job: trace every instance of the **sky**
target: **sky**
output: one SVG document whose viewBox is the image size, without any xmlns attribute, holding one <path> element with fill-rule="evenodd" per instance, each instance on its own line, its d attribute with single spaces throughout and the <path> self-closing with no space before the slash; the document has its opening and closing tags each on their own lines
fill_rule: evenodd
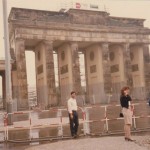
<svg viewBox="0 0 150 150">
<path fill-rule="evenodd" d="M 110 16 L 123 17 L 137 18 L 141 18 L 146 19 L 145 24 L 144 22 L 145 27 L 149 27 L 150 29 L 150 0 L 31 0 L 7 0 L 7 2 L 8 16 L 12 7 L 16 7 L 34 9 L 44 10 L 53 11 L 59 11 L 64 4 L 69 4 L 69 2 L 80 2 L 84 3 L 97 4 L 100 6 L 100 10 L 105 10 L 110 13 Z M 34 69 L 30 67 L 29 60 L 33 60 L 31 59 L 35 56 L 33 55 L 35 54 L 27 52 L 29 53 L 26 53 L 27 69 L 28 83 L 30 86 L 35 85 L 35 79 L 32 78 L 35 77 L 35 71 Z M 5 57 L 4 46 L 3 33 L 3 15 L 2 0 L 0 0 L 0 59 Z M 2 89 L 1 82 L 1 76 L 0 79 L 0 96 L 1 94 L 1 87 Z M 30 71 L 30 76 L 29 74 Z"/>
</svg>

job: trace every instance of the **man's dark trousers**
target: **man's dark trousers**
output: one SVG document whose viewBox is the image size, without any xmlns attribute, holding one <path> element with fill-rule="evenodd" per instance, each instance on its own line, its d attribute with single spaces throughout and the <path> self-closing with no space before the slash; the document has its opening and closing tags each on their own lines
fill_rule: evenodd
<svg viewBox="0 0 150 150">
<path fill-rule="evenodd" d="M 71 135 L 73 136 L 77 135 L 78 127 L 79 126 L 78 115 L 77 111 L 72 111 L 73 118 L 70 117 L 70 113 L 69 115 L 70 125 Z"/>
</svg>

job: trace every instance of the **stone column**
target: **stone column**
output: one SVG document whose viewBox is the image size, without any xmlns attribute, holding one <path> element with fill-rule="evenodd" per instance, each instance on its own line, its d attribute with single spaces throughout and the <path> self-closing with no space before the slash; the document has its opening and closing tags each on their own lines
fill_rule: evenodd
<svg viewBox="0 0 150 150">
<path fill-rule="evenodd" d="M 3 108 L 6 109 L 6 84 L 5 77 L 5 73 L 3 73 L 2 76 L 2 92 L 3 104 Z"/>
<path fill-rule="evenodd" d="M 141 44 L 133 44 L 135 45 L 131 45 L 130 48 L 131 61 L 132 69 L 132 77 L 133 81 L 132 96 L 133 98 L 141 100 L 141 99 L 145 98 L 145 85 L 144 68 L 144 62 L 143 49 L 143 45 Z"/>
<path fill-rule="evenodd" d="M 125 43 L 127 44 L 124 44 L 123 56 L 125 57 L 123 58 L 124 64 L 124 69 L 125 81 L 125 85 L 131 87 L 132 87 L 133 83 L 132 76 L 132 67 L 131 62 L 130 51 L 130 47 L 129 43 Z"/>
<path fill-rule="evenodd" d="M 123 50 L 122 46 L 118 43 L 114 43 L 116 44 L 112 44 L 109 46 L 110 54 L 110 59 L 111 71 L 112 87 L 112 94 L 111 101 L 115 103 L 118 103 L 120 100 L 120 90 L 124 85 L 125 84 L 124 81 L 125 80 L 124 73 L 124 69 L 123 54 Z"/>
<path fill-rule="evenodd" d="M 63 105 L 67 105 L 67 101 L 70 97 L 70 92 L 74 90 L 75 91 L 78 93 L 81 93 L 82 90 L 81 89 L 80 71 L 80 69 L 78 51 L 78 44 L 76 43 L 65 43 L 58 48 L 58 59 L 59 75 L 59 79 L 61 95 L 61 104 Z"/>
<path fill-rule="evenodd" d="M 78 52 L 78 44 L 76 43 L 71 43 L 71 52 L 72 66 L 72 77 L 73 91 L 74 89 L 77 93 L 81 93 L 82 92 L 81 88 L 81 84 L 80 71 L 80 66 Z"/>
<path fill-rule="evenodd" d="M 56 91 L 55 82 L 55 78 L 54 65 L 53 50 L 53 42 L 51 41 L 44 41 L 45 51 L 45 59 L 46 59 L 45 61 L 46 65 L 45 63 L 46 69 L 46 74 L 47 88 L 48 100 L 48 104 L 51 106 L 57 105 Z"/>
<path fill-rule="evenodd" d="M 23 108 L 23 110 L 28 109 L 28 97 L 27 80 L 26 66 L 25 51 L 25 40 L 21 39 L 16 39 L 16 52 L 15 50 L 16 54 L 16 66 L 17 76 L 17 80 L 18 90 L 15 92 L 19 93 L 17 95 L 17 102 L 18 100 L 17 104 L 18 110 L 22 110 Z"/>
<path fill-rule="evenodd" d="M 111 82 L 111 78 L 110 63 L 110 58 L 109 51 L 109 47 L 108 43 L 103 43 L 102 46 L 102 62 L 103 72 L 104 86 L 104 90 L 106 94 L 110 94 L 111 92 L 112 83 Z"/>
<path fill-rule="evenodd" d="M 144 64 L 144 71 L 145 85 L 145 98 L 150 98 L 150 56 L 149 49 L 148 45 L 143 45 L 143 50 Z"/>
</svg>

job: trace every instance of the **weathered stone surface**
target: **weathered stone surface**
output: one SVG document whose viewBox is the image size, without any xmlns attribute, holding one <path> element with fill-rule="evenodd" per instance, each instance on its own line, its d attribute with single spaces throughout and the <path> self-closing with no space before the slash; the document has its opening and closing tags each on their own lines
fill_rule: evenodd
<svg viewBox="0 0 150 150">
<path fill-rule="evenodd" d="M 139 69 L 135 64 L 131 64 L 130 55 L 130 45 L 143 44 L 149 44 L 150 42 L 149 38 L 150 30 L 144 26 L 144 19 L 140 19 L 112 17 L 106 12 L 82 10 L 74 10 L 72 9 L 67 12 L 57 12 L 26 9 L 16 8 L 12 8 L 9 18 L 10 34 L 11 42 L 17 38 L 26 40 L 23 47 L 31 50 L 36 50 L 35 47 L 38 47 L 38 44 L 44 41 L 45 47 L 46 57 L 44 57 L 44 61 L 38 66 L 37 70 L 39 77 L 42 73 L 46 72 L 46 77 L 44 76 L 44 89 L 42 84 L 40 91 L 43 91 L 43 96 L 46 95 L 43 99 L 49 100 L 48 104 L 52 105 L 57 103 L 55 95 L 55 81 L 54 66 L 53 51 L 58 49 L 61 51 L 63 47 L 64 52 L 69 52 L 68 59 L 62 66 L 58 63 L 59 67 L 58 72 L 61 77 L 59 77 L 59 82 L 61 89 L 59 94 L 64 98 L 62 98 L 65 103 L 68 97 L 68 93 L 73 89 L 78 92 L 82 91 L 81 89 L 80 68 L 78 55 L 78 51 L 82 51 L 87 49 L 93 45 L 97 45 L 101 46 L 103 54 L 99 53 L 99 59 L 103 61 L 98 64 L 98 60 L 96 64 L 87 64 L 89 65 L 86 71 L 87 74 L 90 67 L 90 72 L 95 81 L 92 82 L 96 81 L 94 74 L 100 69 L 97 68 L 102 68 L 101 73 L 99 70 L 97 77 L 100 81 L 90 85 L 90 81 L 85 82 L 88 87 L 86 92 L 89 94 L 89 98 L 85 101 L 90 102 L 92 98 L 93 103 L 103 102 L 109 100 L 108 94 L 110 95 L 113 89 L 117 87 L 116 96 L 116 100 L 118 97 L 117 93 L 119 88 L 124 85 L 132 86 L 132 79 L 131 72 Z M 124 49 L 123 54 L 125 59 L 122 58 L 124 65 L 122 65 L 124 69 L 123 76 L 125 75 L 126 81 L 124 81 L 124 77 L 112 85 L 111 74 L 114 73 L 114 74 L 120 70 L 119 65 L 113 64 L 115 66 L 110 66 L 109 51 L 109 46 L 114 44 L 115 45 L 123 45 Z M 15 89 L 19 91 L 16 95 L 21 93 L 24 95 L 25 93 L 20 87 L 26 88 L 26 75 L 24 55 L 24 49 L 23 51 L 21 45 L 19 49 L 19 55 L 16 55 L 16 62 L 17 66 L 14 65 L 14 71 L 17 67 L 17 72 L 19 69 L 18 78 L 19 88 Z M 144 53 L 145 64 L 145 77 L 146 87 L 145 91 L 148 92 L 150 87 L 149 76 L 149 69 L 146 69 L 149 65 L 148 58 Z M 101 79 L 100 75 L 103 75 L 104 79 Z M 66 84 L 61 85 L 63 81 Z M 66 45 L 65 49 L 62 45 Z M 22 63 L 18 64 L 19 60 Z M 90 61 L 88 57 L 87 62 Z M 46 59 L 46 66 L 44 63 Z M 10 46 L 13 47 L 15 50 L 15 46 Z M 53 41 L 52 43 L 47 41 Z M 13 56 L 13 52 L 11 55 Z M 21 97 L 25 98 L 25 96 Z M 59 51 L 58 56 L 59 58 Z"/>
<path fill-rule="evenodd" d="M 123 55 L 124 57 L 124 72 L 126 80 L 125 85 L 126 83 L 126 86 L 132 87 L 133 86 L 132 71 L 131 59 L 130 54 L 130 47 L 129 43 L 125 44 L 124 45 Z"/>
<path fill-rule="evenodd" d="M 41 22 L 47 22 L 45 23 L 53 22 L 57 22 L 70 23 L 77 24 L 96 25 L 114 26 L 118 26 L 129 27 L 134 26 L 143 27 L 143 25 L 144 19 L 135 19 L 125 18 L 113 17 L 109 16 L 109 13 L 105 12 L 97 11 L 93 11 L 93 12 L 86 10 L 80 10 L 70 9 L 67 13 L 63 12 L 44 11 L 41 11 L 29 9 L 13 8 L 11 11 L 11 15 L 9 18 L 9 19 L 14 20 L 20 20 L 24 22 L 29 21 L 30 24 L 39 24 L 39 26 Z M 88 18 L 87 16 L 88 14 Z"/>
<path fill-rule="evenodd" d="M 37 10 L 14 8 L 11 11 L 9 18 L 11 32 L 9 33 L 14 34 L 13 30 L 15 29 L 15 36 L 19 38 L 32 39 L 45 39 L 49 40 L 50 38 L 54 40 L 73 41 L 96 41 L 100 42 L 100 41 L 104 42 L 108 41 L 109 42 L 124 42 L 128 41 L 133 42 L 140 42 L 149 43 L 148 35 L 150 32 L 148 28 L 143 27 L 144 19 L 141 19 L 112 17 L 106 12 L 95 12 L 84 10 L 70 10 L 66 13 L 60 12 L 45 11 Z M 37 28 L 35 29 L 32 28 Z"/>
<path fill-rule="evenodd" d="M 143 47 L 143 51 L 144 63 L 144 71 L 145 77 L 144 75 L 145 79 L 145 96 L 146 98 L 150 98 L 150 58 L 149 49 L 148 45 L 146 45 Z"/>
<path fill-rule="evenodd" d="M 46 62 L 46 66 L 47 86 L 48 90 L 47 88 L 48 94 L 48 101 L 49 105 L 56 105 L 57 103 L 56 98 L 55 83 L 55 78 L 54 65 L 53 50 L 53 46 L 52 42 L 48 41 L 44 41 L 45 48 Z"/>
<path fill-rule="evenodd" d="M 72 76 L 73 80 L 73 90 L 74 90 L 78 93 L 82 92 L 81 91 L 81 85 L 80 70 L 80 66 L 78 52 L 78 47 L 77 43 L 71 43 L 71 51 L 72 57 L 71 55 L 72 59 L 72 72 L 73 78 Z"/>
<path fill-rule="evenodd" d="M 103 71 L 104 85 L 104 89 L 105 93 L 110 94 L 111 92 L 111 85 L 112 85 L 111 81 L 111 77 L 110 62 L 109 47 L 108 43 L 104 43 L 103 45 L 102 43 L 102 61 L 103 59 L 102 63 L 103 67 Z"/>
<path fill-rule="evenodd" d="M 17 39 L 16 42 L 16 57 L 17 65 L 16 63 L 17 71 L 17 76 L 18 90 L 15 92 L 19 93 L 17 94 L 18 104 L 17 102 L 18 106 L 18 109 L 27 109 L 28 107 L 28 97 L 27 82 L 27 76 L 26 67 L 25 52 L 25 44 L 23 39 Z"/>
</svg>

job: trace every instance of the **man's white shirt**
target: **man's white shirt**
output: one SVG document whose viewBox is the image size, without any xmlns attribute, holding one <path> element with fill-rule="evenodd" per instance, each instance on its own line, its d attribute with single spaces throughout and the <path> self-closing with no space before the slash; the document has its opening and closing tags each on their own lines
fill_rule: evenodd
<svg viewBox="0 0 150 150">
<path fill-rule="evenodd" d="M 68 112 L 71 113 L 72 113 L 73 110 L 77 111 L 77 104 L 76 99 L 70 98 L 68 101 Z"/>
</svg>

